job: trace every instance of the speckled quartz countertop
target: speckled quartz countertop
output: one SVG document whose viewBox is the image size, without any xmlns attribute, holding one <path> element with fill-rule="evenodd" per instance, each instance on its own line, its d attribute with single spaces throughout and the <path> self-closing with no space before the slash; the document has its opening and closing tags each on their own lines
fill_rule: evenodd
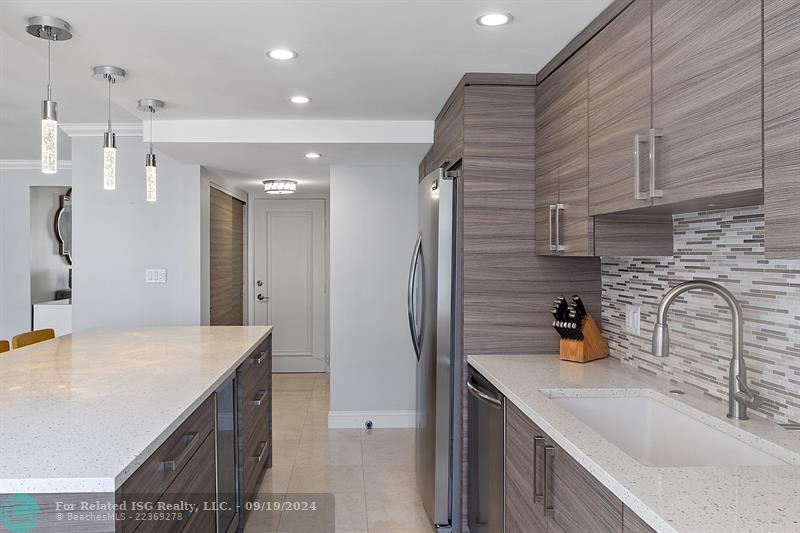
<svg viewBox="0 0 800 533">
<path fill-rule="evenodd" d="M 202 402 L 207 399 L 272 330 L 270 326 L 243 327 L 179 327 L 126 330 L 103 330 L 77 333 L 0 355 L 0 493 L 47 493 L 114 492 Z"/>
<path fill-rule="evenodd" d="M 735 422 L 726 418 L 728 404 L 661 379 L 655 378 L 611 359 L 583 364 L 564 362 L 553 356 L 469 356 L 468 361 L 549 436 L 630 508 L 658 532 L 701 533 L 789 533 L 800 532 L 800 432 L 787 430 L 758 416 L 752 416 L 749 421 Z M 696 409 L 707 415 L 703 422 L 729 432 L 738 433 L 737 427 L 750 433 L 749 441 L 790 464 L 784 466 L 686 467 L 648 467 L 638 462 L 558 405 L 540 390 L 583 389 L 593 394 L 625 394 L 624 389 L 644 389 L 665 395 L 672 406 L 688 412 Z M 669 395 L 669 389 L 687 390 L 684 396 Z"/>
</svg>

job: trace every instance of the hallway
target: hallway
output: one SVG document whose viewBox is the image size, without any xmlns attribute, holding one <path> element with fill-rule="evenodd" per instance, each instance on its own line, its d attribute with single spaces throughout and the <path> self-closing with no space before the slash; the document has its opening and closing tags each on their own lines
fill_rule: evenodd
<svg viewBox="0 0 800 533">
<path fill-rule="evenodd" d="M 329 389 L 329 374 L 275 374 L 273 378 L 273 439 L 274 445 L 273 468 L 268 471 L 259 491 L 261 500 L 276 500 L 289 493 L 289 499 L 302 500 L 298 495 L 332 493 L 335 499 L 335 531 L 327 524 L 314 524 L 296 512 L 254 512 L 247 522 L 246 533 L 414 533 L 433 533 L 416 489 L 414 459 L 414 429 L 377 429 L 370 431 L 354 429 L 332 430 L 327 428 Z"/>
</svg>

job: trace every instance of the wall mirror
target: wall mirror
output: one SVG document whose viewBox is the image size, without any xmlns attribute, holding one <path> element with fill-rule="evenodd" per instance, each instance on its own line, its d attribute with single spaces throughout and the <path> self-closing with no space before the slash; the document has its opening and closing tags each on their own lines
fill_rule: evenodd
<svg viewBox="0 0 800 533">
<path fill-rule="evenodd" d="M 56 213 L 54 223 L 55 233 L 59 243 L 59 253 L 64 257 L 68 264 L 72 265 L 72 214 L 71 195 L 72 191 L 70 188 L 66 194 L 60 196 L 60 206 Z"/>
</svg>

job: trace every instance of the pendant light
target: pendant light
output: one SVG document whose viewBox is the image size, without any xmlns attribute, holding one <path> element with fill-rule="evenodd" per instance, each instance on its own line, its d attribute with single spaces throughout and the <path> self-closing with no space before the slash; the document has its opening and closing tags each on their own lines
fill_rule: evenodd
<svg viewBox="0 0 800 533">
<path fill-rule="evenodd" d="M 41 172 L 48 174 L 56 174 L 58 156 L 57 149 L 58 130 L 57 117 L 57 103 L 52 100 L 51 69 L 52 42 L 57 41 L 65 41 L 71 39 L 70 25 L 65 21 L 55 17 L 41 16 L 29 17 L 26 30 L 30 35 L 48 41 L 48 80 L 46 98 L 42 103 L 41 136 Z"/>
<path fill-rule="evenodd" d="M 146 176 L 146 200 L 149 202 L 157 202 L 157 173 L 156 158 L 153 149 L 153 133 L 152 129 L 153 121 L 153 116 L 156 112 L 164 107 L 164 101 L 153 99 L 142 99 L 138 101 L 137 109 L 149 113 L 150 126 L 149 145 L 149 152 L 146 156 L 145 172 Z"/>
<path fill-rule="evenodd" d="M 115 135 L 112 130 L 111 111 L 111 92 L 112 86 L 118 81 L 124 81 L 126 76 L 126 71 L 118 67 L 110 66 L 95 66 L 92 75 L 94 79 L 105 81 L 108 87 L 108 131 L 104 133 L 103 152 L 103 186 L 105 190 L 115 190 L 116 186 L 116 154 L 117 150 L 116 145 Z"/>
</svg>

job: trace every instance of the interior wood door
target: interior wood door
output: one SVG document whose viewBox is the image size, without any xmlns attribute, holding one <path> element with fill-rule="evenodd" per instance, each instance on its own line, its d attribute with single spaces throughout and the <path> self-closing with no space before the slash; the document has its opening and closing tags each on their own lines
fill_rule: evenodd
<svg viewBox="0 0 800 533">
<path fill-rule="evenodd" d="M 800 180 L 800 3 L 796 0 L 764 0 L 764 121 L 764 164 L 766 251 L 769 258 L 800 259 Z"/>
<path fill-rule="evenodd" d="M 244 326 L 244 229 L 245 203 L 211 186 L 210 194 L 210 326 Z"/>
<path fill-rule="evenodd" d="M 660 0 L 653 3 L 652 37 L 653 71 L 653 124 L 664 136 L 656 142 L 656 187 L 663 191 L 663 197 L 652 200 L 655 206 L 760 190 L 762 186 L 762 0 Z"/>
<path fill-rule="evenodd" d="M 273 343 L 273 368 L 275 372 L 323 372 L 327 370 L 326 354 L 327 314 L 326 208 L 324 200 L 257 200 L 253 203 L 254 215 L 254 264 L 255 288 L 254 316 L 256 324 L 270 324 L 274 326 Z"/>
<path fill-rule="evenodd" d="M 559 144 L 559 203 L 562 207 L 558 216 L 558 228 L 557 243 L 564 247 L 560 255 L 573 256 L 592 256 L 594 252 L 594 225 L 589 213 L 588 138 L 588 50 L 584 47 L 563 64 L 553 75 L 559 77 L 561 89 L 556 106 L 561 140 Z"/>
<path fill-rule="evenodd" d="M 634 166 L 635 135 L 648 132 L 652 125 L 651 108 L 652 101 L 651 79 L 651 0 L 637 0 L 589 42 L 589 91 L 588 104 L 589 136 L 589 211 L 591 215 L 615 213 L 651 206 L 650 198 L 637 199 Z M 646 192 L 649 166 L 645 160 L 640 166 L 639 192 Z M 646 145 L 640 144 L 640 152 L 647 153 Z"/>
</svg>

